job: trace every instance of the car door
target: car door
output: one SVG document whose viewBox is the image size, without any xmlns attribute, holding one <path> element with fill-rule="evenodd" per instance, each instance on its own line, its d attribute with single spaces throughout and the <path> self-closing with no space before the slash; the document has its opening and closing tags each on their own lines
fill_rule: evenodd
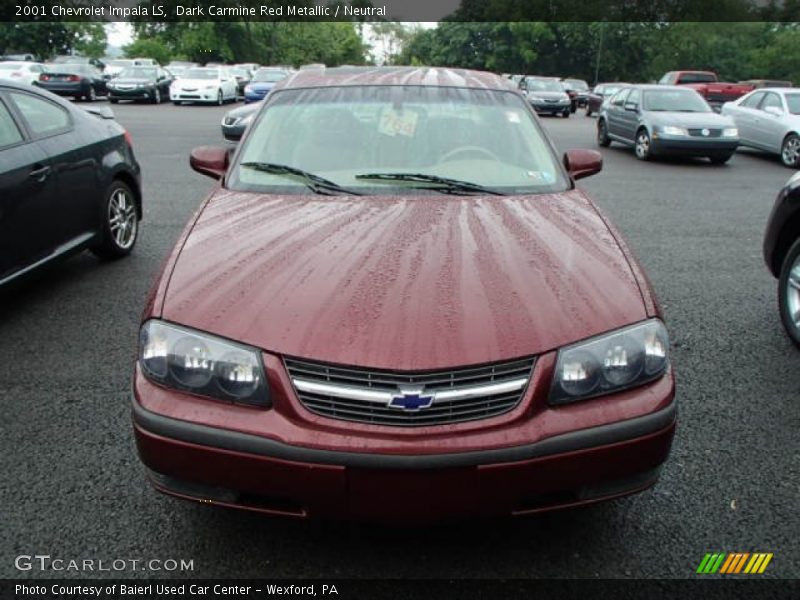
<svg viewBox="0 0 800 600">
<path fill-rule="evenodd" d="M 756 145 L 755 125 L 760 113 L 758 107 L 766 94 L 762 90 L 751 94 L 740 102 L 732 105 L 730 111 L 739 131 L 740 143 L 748 145 Z"/>
<path fill-rule="evenodd" d="M 52 236 L 52 247 L 76 242 L 94 234 L 99 220 L 98 199 L 104 192 L 100 186 L 97 150 L 91 139 L 92 132 L 90 127 L 83 127 L 78 131 L 73 117 L 66 108 L 37 94 L 11 90 L 8 94 L 30 136 L 44 152 L 52 171 L 49 178 L 58 191 L 48 202 L 46 216 L 56 224 Z"/>
<path fill-rule="evenodd" d="M 620 126 L 621 136 L 628 140 L 634 140 L 639 124 L 641 107 L 642 91 L 638 88 L 632 88 L 626 97 L 623 104 L 623 109 L 620 114 Z"/>
<path fill-rule="evenodd" d="M 608 134 L 618 137 L 624 137 L 622 133 L 623 124 L 622 115 L 624 111 L 624 103 L 627 97 L 630 92 L 630 88 L 624 88 L 612 97 L 606 110 Z"/>
<path fill-rule="evenodd" d="M 37 141 L 32 140 L 15 108 L 4 91 L 0 87 L 0 282 L 14 273 L 45 257 L 52 250 L 53 223 L 48 216 L 48 209 L 57 193 L 51 162 Z"/>
<path fill-rule="evenodd" d="M 785 128 L 783 123 L 786 113 L 781 96 L 775 92 L 765 92 L 764 97 L 759 107 L 759 114 L 754 123 L 754 137 L 755 141 L 758 145 L 766 150 L 779 153 L 783 139 L 783 135 Z"/>
<path fill-rule="evenodd" d="M 167 71 L 159 67 L 157 70 L 157 84 L 159 89 L 162 96 L 168 98 L 169 94 L 169 89 L 172 81 Z"/>
</svg>

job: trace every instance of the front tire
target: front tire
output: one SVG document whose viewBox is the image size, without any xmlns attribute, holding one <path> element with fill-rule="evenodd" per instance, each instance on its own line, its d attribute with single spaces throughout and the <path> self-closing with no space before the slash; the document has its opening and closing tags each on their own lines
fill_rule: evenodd
<svg viewBox="0 0 800 600">
<path fill-rule="evenodd" d="M 563 117 L 565 118 L 569 118 L 570 114 L 570 112 L 568 111 L 564 111 L 562 114 Z"/>
<path fill-rule="evenodd" d="M 106 192 L 103 207 L 103 222 L 100 242 L 90 250 L 98 257 L 104 259 L 116 259 L 127 255 L 132 251 L 138 236 L 138 216 L 136 206 L 135 195 L 129 186 L 121 181 L 115 179 Z"/>
<path fill-rule="evenodd" d="M 592 115 L 592 111 L 588 104 L 585 110 L 585 116 L 587 117 L 591 117 Z"/>
<path fill-rule="evenodd" d="M 109 102 L 112 104 L 116 104 L 120 101 L 117 99 L 113 98 L 109 98 Z"/>
<path fill-rule="evenodd" d="M 783 326 L 791 340 L 796 346 L 800 347 L 800 240 L 796 240 L 791 247 L 783 262 L 779 279 L 778 292 L 778 299 L 780 315 Z"/>
<path fill-rule="evenodd" d="M 94 86 L 90 85 L 88 94 L 86 95 L 86 99 L 91 102 L 95 102 L 97 99 L 97 95 Z"/>
<path fill-rule="evenodd" d="M 153 103 L 157 105 L 161 103 L 162 101 L 160 90 L 157 87 L 154 92 L 153 99 Z"/>
<path fill-rule="evenodd" d="M 218 90 L 216 105 L 217 104 L 218 106 L 222 106 L 224 101 L 224 98 L 222 90 Z"/>
<path fill-rule="evenodd" d="M 602 119 L 598 122 L 597 133 L 597 142 L 599 146 L 604 147 L 609 147 L 611 143 L 611 140 L 608 135 L 607 128 L 606 120 Z"/>
<path fill-rule="evenodd" d="M 781 149 L 781 160 L 784 165 L 790 168 L 800 168 L 800 137 L 795 134 L 789 134 L 783 141 Z"/>
<path fill-rule="evenodd" d="M 647 161 L 652 158 L 652 150 L 650 137 L 646 129 L 643 128 L 637 131 L 635 145 L 635 154 L 638 160 Z"/>
</svg>

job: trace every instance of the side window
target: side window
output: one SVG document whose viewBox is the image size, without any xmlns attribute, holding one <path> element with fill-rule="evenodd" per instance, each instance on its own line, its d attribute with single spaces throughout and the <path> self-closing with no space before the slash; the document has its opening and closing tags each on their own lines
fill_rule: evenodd
<svg viewBox="0 0 800 600">
<path fill-rule="evenodd" d="M 752 108 L 756 108 L 764 96 L 764 92 L 756 92 L 748 97 L 748 98 L 741 103 L 742 107 Z"/>
<path fill-rule="evenodd" d="M 17 143 L 22 141 L 23 137 L 6 106 L 0 100 L 0 149 Z"/>
<path fill-rule="evenodd" d="M 658 83 L 663 85 L 664 84 L 669 84 L 673 83 L 673 80 L 674 72 L 669 72 L 663 76 L 659 81 Z"/>
<path fill-rule="evenodd" d="M 66 130 L 70 127 L 71 121 L 68 112 L 63 108 L 51 102 L 29 94 L 12 92 L 10 95 L 26 122 L 30 131 L 36 136 L 44 136 Z"/>
<path fill-rule="evenodd" d="M 611 103 L 615 106 L 621 107 L 624 104 L 625 100 L 630 92 L 630 88 L 625 88 L 617 93 L 612 99 Z"/>
<path fill-rule="evenodd" d="M 625 106 L 632 106 L 638 108 L 640 104 L 641 98 L 641 91 L 638 89 L 632 89 L 625 102 Z"/>
<path fill-rule="evenodd" d="M 767 93 L 761 105 L 761 109 L 763 110 L 769 107 L 775 108 L 783 112 L 783 107 L 780 99 L 778 95 L 774 93 Z"/>
</svg>

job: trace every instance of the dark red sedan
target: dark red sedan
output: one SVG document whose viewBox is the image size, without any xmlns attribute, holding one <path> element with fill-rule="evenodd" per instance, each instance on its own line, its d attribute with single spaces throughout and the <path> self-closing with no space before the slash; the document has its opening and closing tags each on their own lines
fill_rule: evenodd
<svg viewBox="0 0 800 600">
<path fill-rule="evenodd" d="M 157 490 L 191 500 L 288 516 L 394 520 L 424 520 L 483 515 L 518 515 L 593 502 L 641 491 L 655 483 L 671 446 L 677 416 L 668 339 L 651 286 L 619 234 L 574 181 L 600 171 L 601 156 L 592 150 L 571 150 L 560 160 L 526 100 L 509 82 L 490 74 L 442 68 L 365 68 L 304 69 L 275 86 L 230 160 L 225 148 L 199 148 L 191 154 L 193 168 L 221 180 L 183 232 L 155 284 L 144 312 L 133 385 L 133 417 L 139 453 Z"/>
</svg>

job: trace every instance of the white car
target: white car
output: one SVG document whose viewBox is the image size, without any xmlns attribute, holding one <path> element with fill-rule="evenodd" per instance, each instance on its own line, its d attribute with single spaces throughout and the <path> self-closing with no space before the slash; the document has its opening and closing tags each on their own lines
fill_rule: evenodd
<svg viewBox="0 0 800 600">
<path fill-rule="evenodd" d="M 175 80 L 170 87 L 170 100 L 177 105 L 184 102 L 193 103 L 197 102 L 222 104 L 228 101 L 234 102 L 237 98 L 237 81 L 228 68 L 220 67 L 198 67 L 187 69 L 180 79 Z"/>
<path fill-rule="evenodd" d="M 752 147 L 775 154 L 779 154 L 784 165 L 791 168 L 800 168 L 800 88 L 762 88 L 755 90 L 735 101 L 724 104 L 721 110 L 722 114 L 733 118 L 739 131 L 740 145 Z"/>
<path fill-rule="evenodd" d="M 6 79 L 20 83 L 25 83 L 30 85 L 39 80 L 40 75 L 46 71 L 44 65 L 40 63 L 24 61 L 8 61 L 6 62 L 0 62 L 0 79 Z"/>
</svg>

